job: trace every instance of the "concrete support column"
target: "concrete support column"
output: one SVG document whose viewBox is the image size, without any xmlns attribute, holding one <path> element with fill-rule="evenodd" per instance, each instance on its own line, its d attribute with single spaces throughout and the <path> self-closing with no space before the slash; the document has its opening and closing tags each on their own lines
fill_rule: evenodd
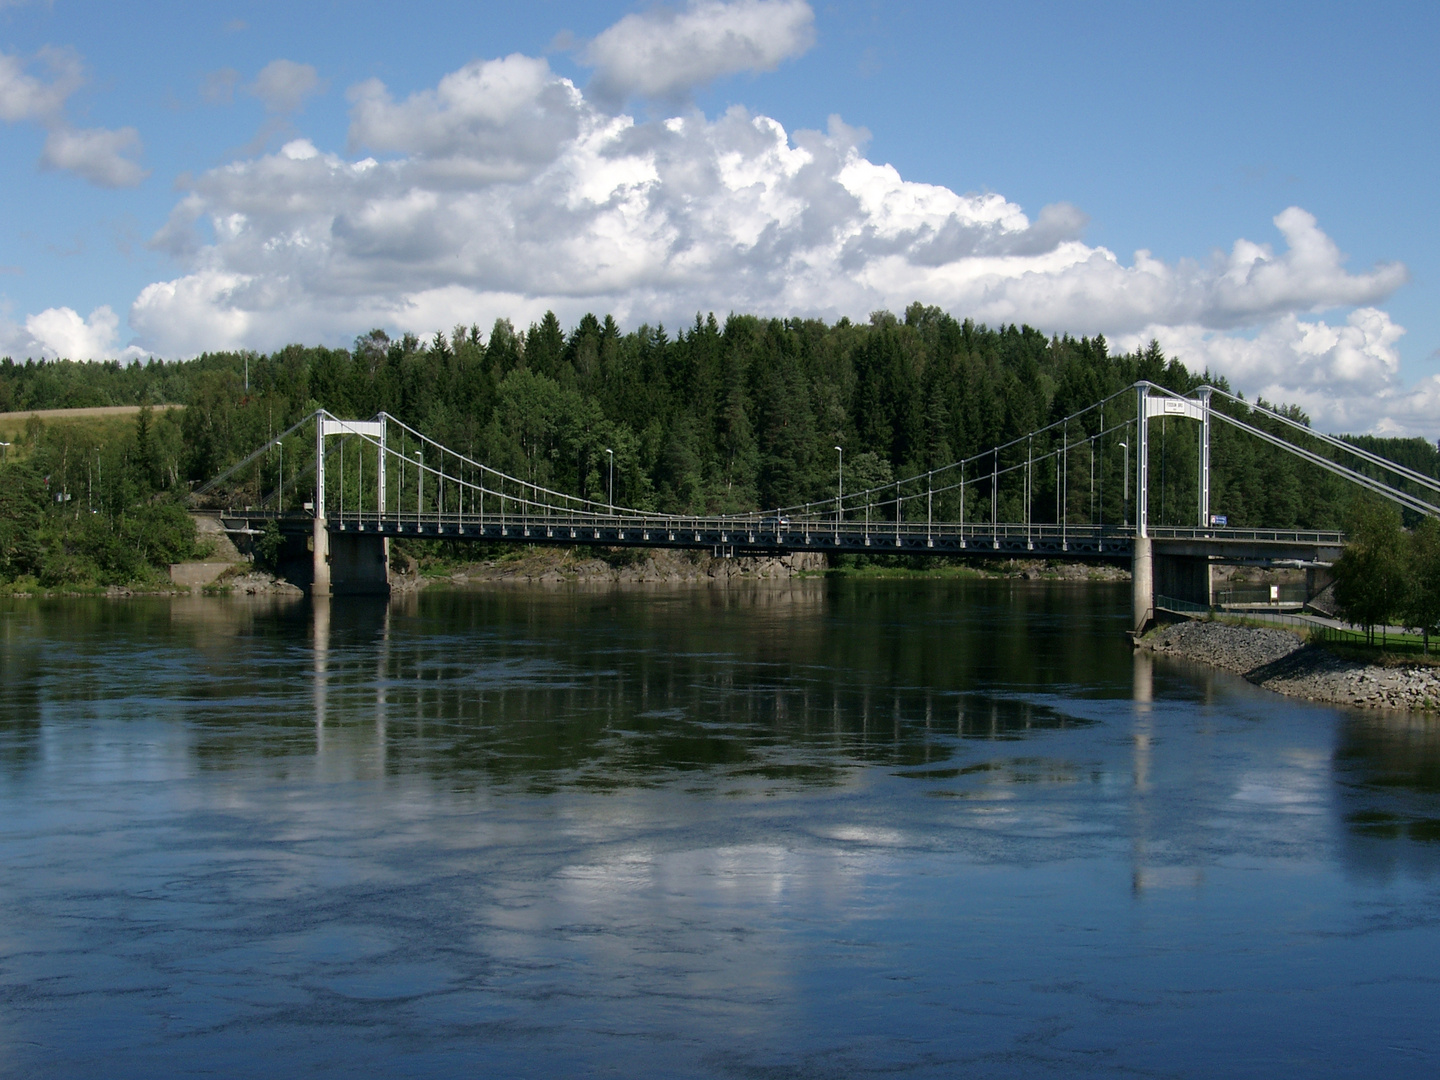
<svg viewBox="0 0 1440 1080">
<path fill-rule="evenodd" d="M 1135 632 L 1142 632 L 1153 616 L 1154 594 L 1154 566 L 1151 538 L 1136 535 L 1133 540 L 1132 571 L 1132 597 L 1133 619 Z"/>
<path fill-rule="evenodd" d="M 329 596 L 331 592 L 331 574 L 329 556 L 329 535 L 326 519 L 318 514 L 313 520 L 313 566 L 311 590 L 312 596 Z"/>
</svg>

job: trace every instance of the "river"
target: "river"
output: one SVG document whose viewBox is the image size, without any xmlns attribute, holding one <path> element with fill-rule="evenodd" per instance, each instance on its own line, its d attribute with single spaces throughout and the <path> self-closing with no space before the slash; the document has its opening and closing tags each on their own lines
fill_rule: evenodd
<svg viewBox="0 0 1440 1080">
<path fill-rule="evenodd" d="M 434 590 L 384 603 L 178 598 L 0 602 L 0 1076 L 521 1076 L 812 1077 L 899 1076 L 1430 1077 L 1440 1069 L 1440 726 L 1419 717 L 1352 712 L 1280 698 L 1227 675 L 1130 651 L 1128 586 L 1006 581 L 817 581 L 731 587 Z"/>
</svg>

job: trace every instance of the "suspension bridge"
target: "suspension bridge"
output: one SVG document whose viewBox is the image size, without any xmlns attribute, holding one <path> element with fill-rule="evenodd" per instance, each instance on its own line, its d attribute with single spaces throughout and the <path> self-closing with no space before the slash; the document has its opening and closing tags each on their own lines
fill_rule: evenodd
<svg viewBox="0 0 1440 1080">
<path fill-rule="evenodd" d="M 662 514 L 615 504 L 612 454 L 606 500 L 583 498 L 496 469 L 442 444 L 385 412 L 367 420 L 342 419 L 319 409 L 193 492 L 193 508 L 219 514 L 227 532 L 251 539 L 275 523 L 283 537 L 291 578 L 317 594 L 388 593 L 390 538 L 582 546 L 706 549 L 722 556 L 808 552 L 1105 560 L 1131 565 L 1136 629 L 1151 621 L 1158 595 L 1208 607 L 1213 599 L 1213 566 L 1241 564 L 1304 567 L 1314 592 L 1345 543 L 1340 531 L 1232 527 L 1210 507 L 1211 427 L 1220 422 L 1416 513 L 1440 516 L 1440 482 L 1268 409 L 1259 416 L 1255 406 L 1212 386 L 1184 396 L 1148 382 L 1140 382 L 1013 440 L 924 473 L 846 491 L 843 448 L 837 445 L 835 496 L 752 513 L 706 516 Z M 1193 524 L 1152 522 L 1152 421 L 1196 423 Z M 1115 519 L 1115 451 L 1123 452 L 1119 519 Z"/>
</svg>

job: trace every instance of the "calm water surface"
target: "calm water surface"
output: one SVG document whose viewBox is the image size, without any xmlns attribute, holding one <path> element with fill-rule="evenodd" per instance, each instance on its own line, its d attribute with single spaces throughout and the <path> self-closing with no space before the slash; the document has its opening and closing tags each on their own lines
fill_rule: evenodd
<svg viewBox="0 0 1440 1080">
<path fill-rule="evenodd" d="M 1158 1076 L 1437 1076 L 1440 1051 L 1440 727 L 1417 717 L 1359 714 L 1282 699 L 1210 671 L 1133 655 L 1124 636 L 1129 588 L 1031 583 L 813 581 L 764 588 L 430 593 L 389 603 L 208 600 L 0 602 L 0 1074 L 7 1076 Z"/>
</svg>

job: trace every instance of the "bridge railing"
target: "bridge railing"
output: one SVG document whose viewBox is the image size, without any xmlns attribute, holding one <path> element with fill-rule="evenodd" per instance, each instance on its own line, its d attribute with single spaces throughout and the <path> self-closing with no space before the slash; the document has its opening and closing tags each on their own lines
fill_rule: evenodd
<svg viewBox="0 0 1440 1080">
<path fill-rule="evenodd" d="M 554 525 L 587 529 L 659 530 L 672 529 L 790 535 L 802 533 L 822 534 L 869 535 L 878 539 L 890 536 L 961 535 L 1023 537 L 1030 534 L 1036 537 L 1090 536 L 1129 537 L 1130 531 L 1118 526 L 1073 526 L 971 523 L 960 525 L 956 523 L 872 523 L 868 529 L 862 521 L 800 520 L 734 516 L 691 516 L 651 514 L 549 513 L 419 513 L 412 510 L 377 514 L 372 511 L 339 513 L 332 511 L 327 520 L 334 525 L 389 524 L 427 528 L 439 524 L 450 528 L 461 525 L 532 526 Z M 270 515 L 233 513 L 237 517 Z"/>
<path fill-rule="evenodd" d="M 1329 547 L 1344 546 L 1346 534 L 1337 530 L 1276 529 L 1248 528 L 1157 526 L 1152 525 L 1148 528 L 1151 539 L 1172 540 L 1204 540 L 1208 539 L 1234 542 L 1247 541 L 1267 543 L 1283 543 Z"/>
<path fill-rule="evenodd" d="M 568 513 L 434 512 L 353 510 L 345 513 L 331 512 L 330 527 L 343 531 L 393 531 L 411 535 L 452 534 L 468 529 L 524 528 L 598 531 L 607 535 L 674 532 L 726 537 L 723 542 L 755 543 L 752 539 L 837 536 L 870 540 L 876 548 L 896 539 L 911 543 L 928 538 L 970 541 L 1043 541 L 1047 547 L 1073 540 L 1076 544 L 1098 541 L 1129 545 L 1134 529 L 1120 525 L 1076 525 L 996 523 L 912 522 L 870 522 L 814 518 L 807 520 L 770 515 L 676 515 L 636 513 Z M 1152 539 L 1293 545 L 1303 547 L 1342 547 L 1346 534 L 1333 530 L 1277 529 L 1165 526 L 1151 529 Z M 276 519 L 277 515 L 265 508 L 230 512 L 225 516 L 256 521 Z M 308 527 L 313 513 L 288 512 L 278 518 L 296 530 Z"/>
</svg>

